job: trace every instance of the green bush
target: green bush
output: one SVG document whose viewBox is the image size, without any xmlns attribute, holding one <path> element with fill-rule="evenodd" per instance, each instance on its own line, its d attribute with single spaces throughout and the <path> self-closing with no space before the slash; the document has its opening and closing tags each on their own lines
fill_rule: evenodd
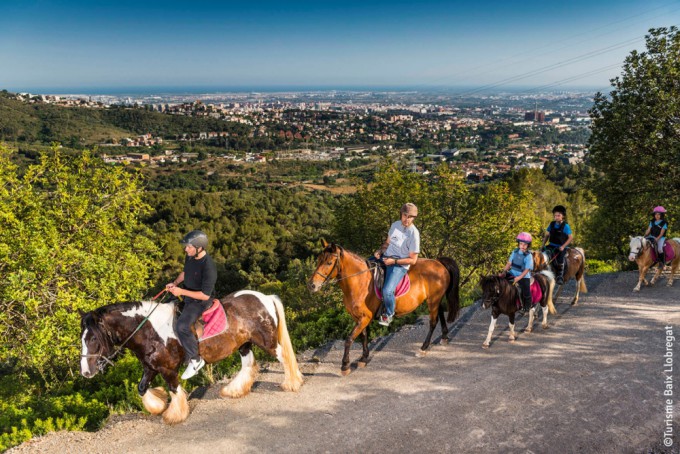
<svg viewBox="0 0 680 454">
<path fill-rule="evenodd" d="M 610 273 L 620 271 L 618 264 L 614 262 L 594 259 L 586 259 L 587 273 L 593 275 L 591 274 Z"/>
</svg>

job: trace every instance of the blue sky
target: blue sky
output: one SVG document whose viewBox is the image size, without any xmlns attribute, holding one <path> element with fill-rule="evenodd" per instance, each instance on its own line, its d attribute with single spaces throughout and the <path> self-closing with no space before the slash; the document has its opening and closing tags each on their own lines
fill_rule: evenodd
<svg viewBox="0 0 680 454">
<path fill-rule="evenodd" d="M 522 2 L 494 1 L 341 1 L 312 2 L 226 1 L 72 1 L 0 0 L 0 89 L 38 91 L 42 88 L 72 90 L 102 87 L 123 88 L 127 87 L 348 86 L 409 86 L 420 88 L 435 86 L 465 86 L 470 88 L 524 86 L 528 88 L 583 86 L 605 88 L 609 79 L 620 72 L 619 65 L 631 50 L 644 48 L 643 36 L 649 28 L 680 24 L 680 1 L 619 0 L 555 2 L 530 0 Z"/>
</svg>

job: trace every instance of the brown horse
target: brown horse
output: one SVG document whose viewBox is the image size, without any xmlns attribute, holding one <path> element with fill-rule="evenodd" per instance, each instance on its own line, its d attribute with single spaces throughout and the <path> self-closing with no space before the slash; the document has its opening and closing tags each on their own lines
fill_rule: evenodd
<svg viewBox="0 0 680 454">
<path fill-rule="evenodd" d="M 364 367 L 368 361 L 368 326 L 376 315 L 381 303 L 374 291 L 373 274 L 365 259 L 334 244 L 323 243 L 324 249 L 318 258 L 317 267 L 309 282 L 309 289 L 313 292 L 319 291 L 323 285 L 333 280 L 339 284 L 344 296 L 343 300 L 345 307 L 356 323 L 346 340 L 341 370 L 344 376 L 350 372 L 349 353 L 352 344 L 359 334 L 362 334 L 363 353 L 358 362 L 358 367 Z M 452 322 L 456 319 L 459 309 L 459 269 L 454 260 L 449 258 L 440 258 L 436 260 L 426 259 L 418 259 L 416 264 L 411 266 L 408 272 L 411 283 L 410 291 L 396 299 L 396 316 L 403 316 L 413 311 L 426 300 L 429 308 L 429 332 L 422 346 L 420 355 L 424 354 L 430 345 L 431 337 L 439 319 L 442 331 L 442 343 L 448 343 L 448 326 L 440 305 L 445 295 L 448 302 L 448 322 Z"/>
<path fill-rule="evenodd" d="M 142 364 L 144 373 L 137 388 L 145 408 L 152 414 L 162 414 L 165 423 L 174 424 L 184 421 L 189 415 L 187 396 L 179 383 L 178 372 L 184 357 L 184 351 L 179 342 L 173 327 L 176 312 L 174 303 L 161 304 L 145 301 L 112 304 L 81 314 L 81 375 L 89 378 L 102 371 L 123 348 L 131 350 Z M 250 291 L 240 291 L 220 299 L 227 317 L 227 328 L 225 332 L 199 342 L 199 353 L 208 364 L 222 360 L 238 349 L 241 356 L 242 368 L 232 380 L 219 391 L 222 397 L 241 397 L 249 393 L 255 379 L 257 368 L 251 347 L 255 344 L 279 360 L 283 364 L 285 377 L 281 387 L 287 391 L 298 391 L 303 382 L 289 336 L 284 315 L 284 308 L 277 296 Z M 171 402 L 167 403 L 168 396 L 163 387 L 149 389 L 149 385 L 159 373 L 170 389 Z"/>
<path fill-rule="evenodd" d="M 643 237 L 630 237 L 630 247 L 629 260 L 637 263 L 639 271 L 639 279 L 637 284 L 633 291 L 640 292 L 641 284 L 650 285 L 654 285 L 658 279 L 666 264 L 660 263 L 650 283 L 646 281 L 646 274 L 649 268 L 653 266 L 654 262 L 652 251 L 651 242 Z M 680 263 L 680 237 L 666 240 L 673 249 L 675 256 L 671 264 L 671 272 L 668 281 L 667 286 L 672 286 L 674 275 Z"/>
<path fill-rule="evenodd" d="M 519 294 L 516 286 L 511 284 L 506 278 L 494 275 L 483 277 L 480 282 L 482 290 L 482 309 L 492 308 L 492 315 L 487 337 L 481 347 L 489 349 L 492 335 L 499 316 L 503 313 L 509 317 L 509 342 L 513 342 L 517 339 L 514 328 L 515 320 L 515 314 L 519 309 L 517 305 Z M 542 306 L 543 316 L 542 329 L 548 329 L 547 316 L 549 310 L 552 315 L 556 314 L 556 310 L 553 304 L 552 293 L 554 286 L 554 274 L 548 270 L 543 270 L 531 276 L 539 284 L 542 293 L 540 301 L 532 301 L 532 306 L 529 313 L 529 321 L 525 330 L 526 334 L 532 332 L 535 313 L 538 305 Z"/>
<path fill-rule="evenodd" d="M 573 305 L 578 304 L 580 292 L 587 293 L 588 291 L 585 281 L 585 254 L 583 248 L 568 248 L 565 257 L 565 268 L 563 278 L 564 285 L 559 285 L 554 300 L 556 301 L 559 297 L 565 284 L 572 278 L 576 280 L 576 293 L 571 303 Z M 534 262 L 534 270 L 538 271 L 552 267 L 553 272 L 557 272 L 547 252 L 536 251 L 532 251 L 532 255 Z"/>
</svg>

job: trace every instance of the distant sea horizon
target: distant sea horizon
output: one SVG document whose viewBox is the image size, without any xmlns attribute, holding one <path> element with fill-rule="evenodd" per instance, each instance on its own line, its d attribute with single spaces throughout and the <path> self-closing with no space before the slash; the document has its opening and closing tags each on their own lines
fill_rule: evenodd
<svg viewBox="0 0 680 454">
<path fill-rule="evenodd" d="M 188 86 L 107 86 L 37 87 L 0 87 L 14 93 L 24 93 L 54 95 L 108 95 L 113 96 L 138 95 L 187 95 L 233 93 L 277 93 L 282 92 L 291 93 L 326 92 L 412 92 L 450 94 L 464 94 L 472 92 L 476 95 L 484 95 L 525 93 L 535 87 L 523 86 L 496 87 L 485 90 L 478 86 L 437 86 L 415 85 L 384 86 L 372 85 L 244 85 L 222 86 Z M 555 87 L 532 94 L 563 92 L 572 92 L 577 93 L 601 91 L 603 87 L 579 86 Z"/>
</svg>

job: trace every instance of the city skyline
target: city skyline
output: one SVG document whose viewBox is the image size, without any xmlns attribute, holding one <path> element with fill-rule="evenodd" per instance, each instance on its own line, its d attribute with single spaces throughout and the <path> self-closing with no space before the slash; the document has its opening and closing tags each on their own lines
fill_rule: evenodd
<svg viewBox="0 0 680 454">
<path fill-rule="evenodd" d="M 607 88 L 609 79 L 619 74 L 624 58 L 633 50 L 644 50 L 644 36 L 649 28 L 669 27 L 680 23 L 680 5 L 676 1 L 573 2 L 564 6 L 530 1 L 517 6 L 490 0 L 475 4 L 429 1 L 416 5 L 405 2 L 298 2 L 284 5 L 271 2 L 244 4 L 201 2 L 146 2 L 142 5 L 127 1 L 94 5 L 76 1 L 63 2 L 58 5 L 40 1 L 14 2 L 0 6 L 0 88 L 15 91 L 83 91 L 167 88 L 224 89 L 279 87 L 287 89 L 369 87 L 423 89 L 455 88 L 465 94 L 523 88 L 530 91 L 578 87 Z"/>
</svg>

